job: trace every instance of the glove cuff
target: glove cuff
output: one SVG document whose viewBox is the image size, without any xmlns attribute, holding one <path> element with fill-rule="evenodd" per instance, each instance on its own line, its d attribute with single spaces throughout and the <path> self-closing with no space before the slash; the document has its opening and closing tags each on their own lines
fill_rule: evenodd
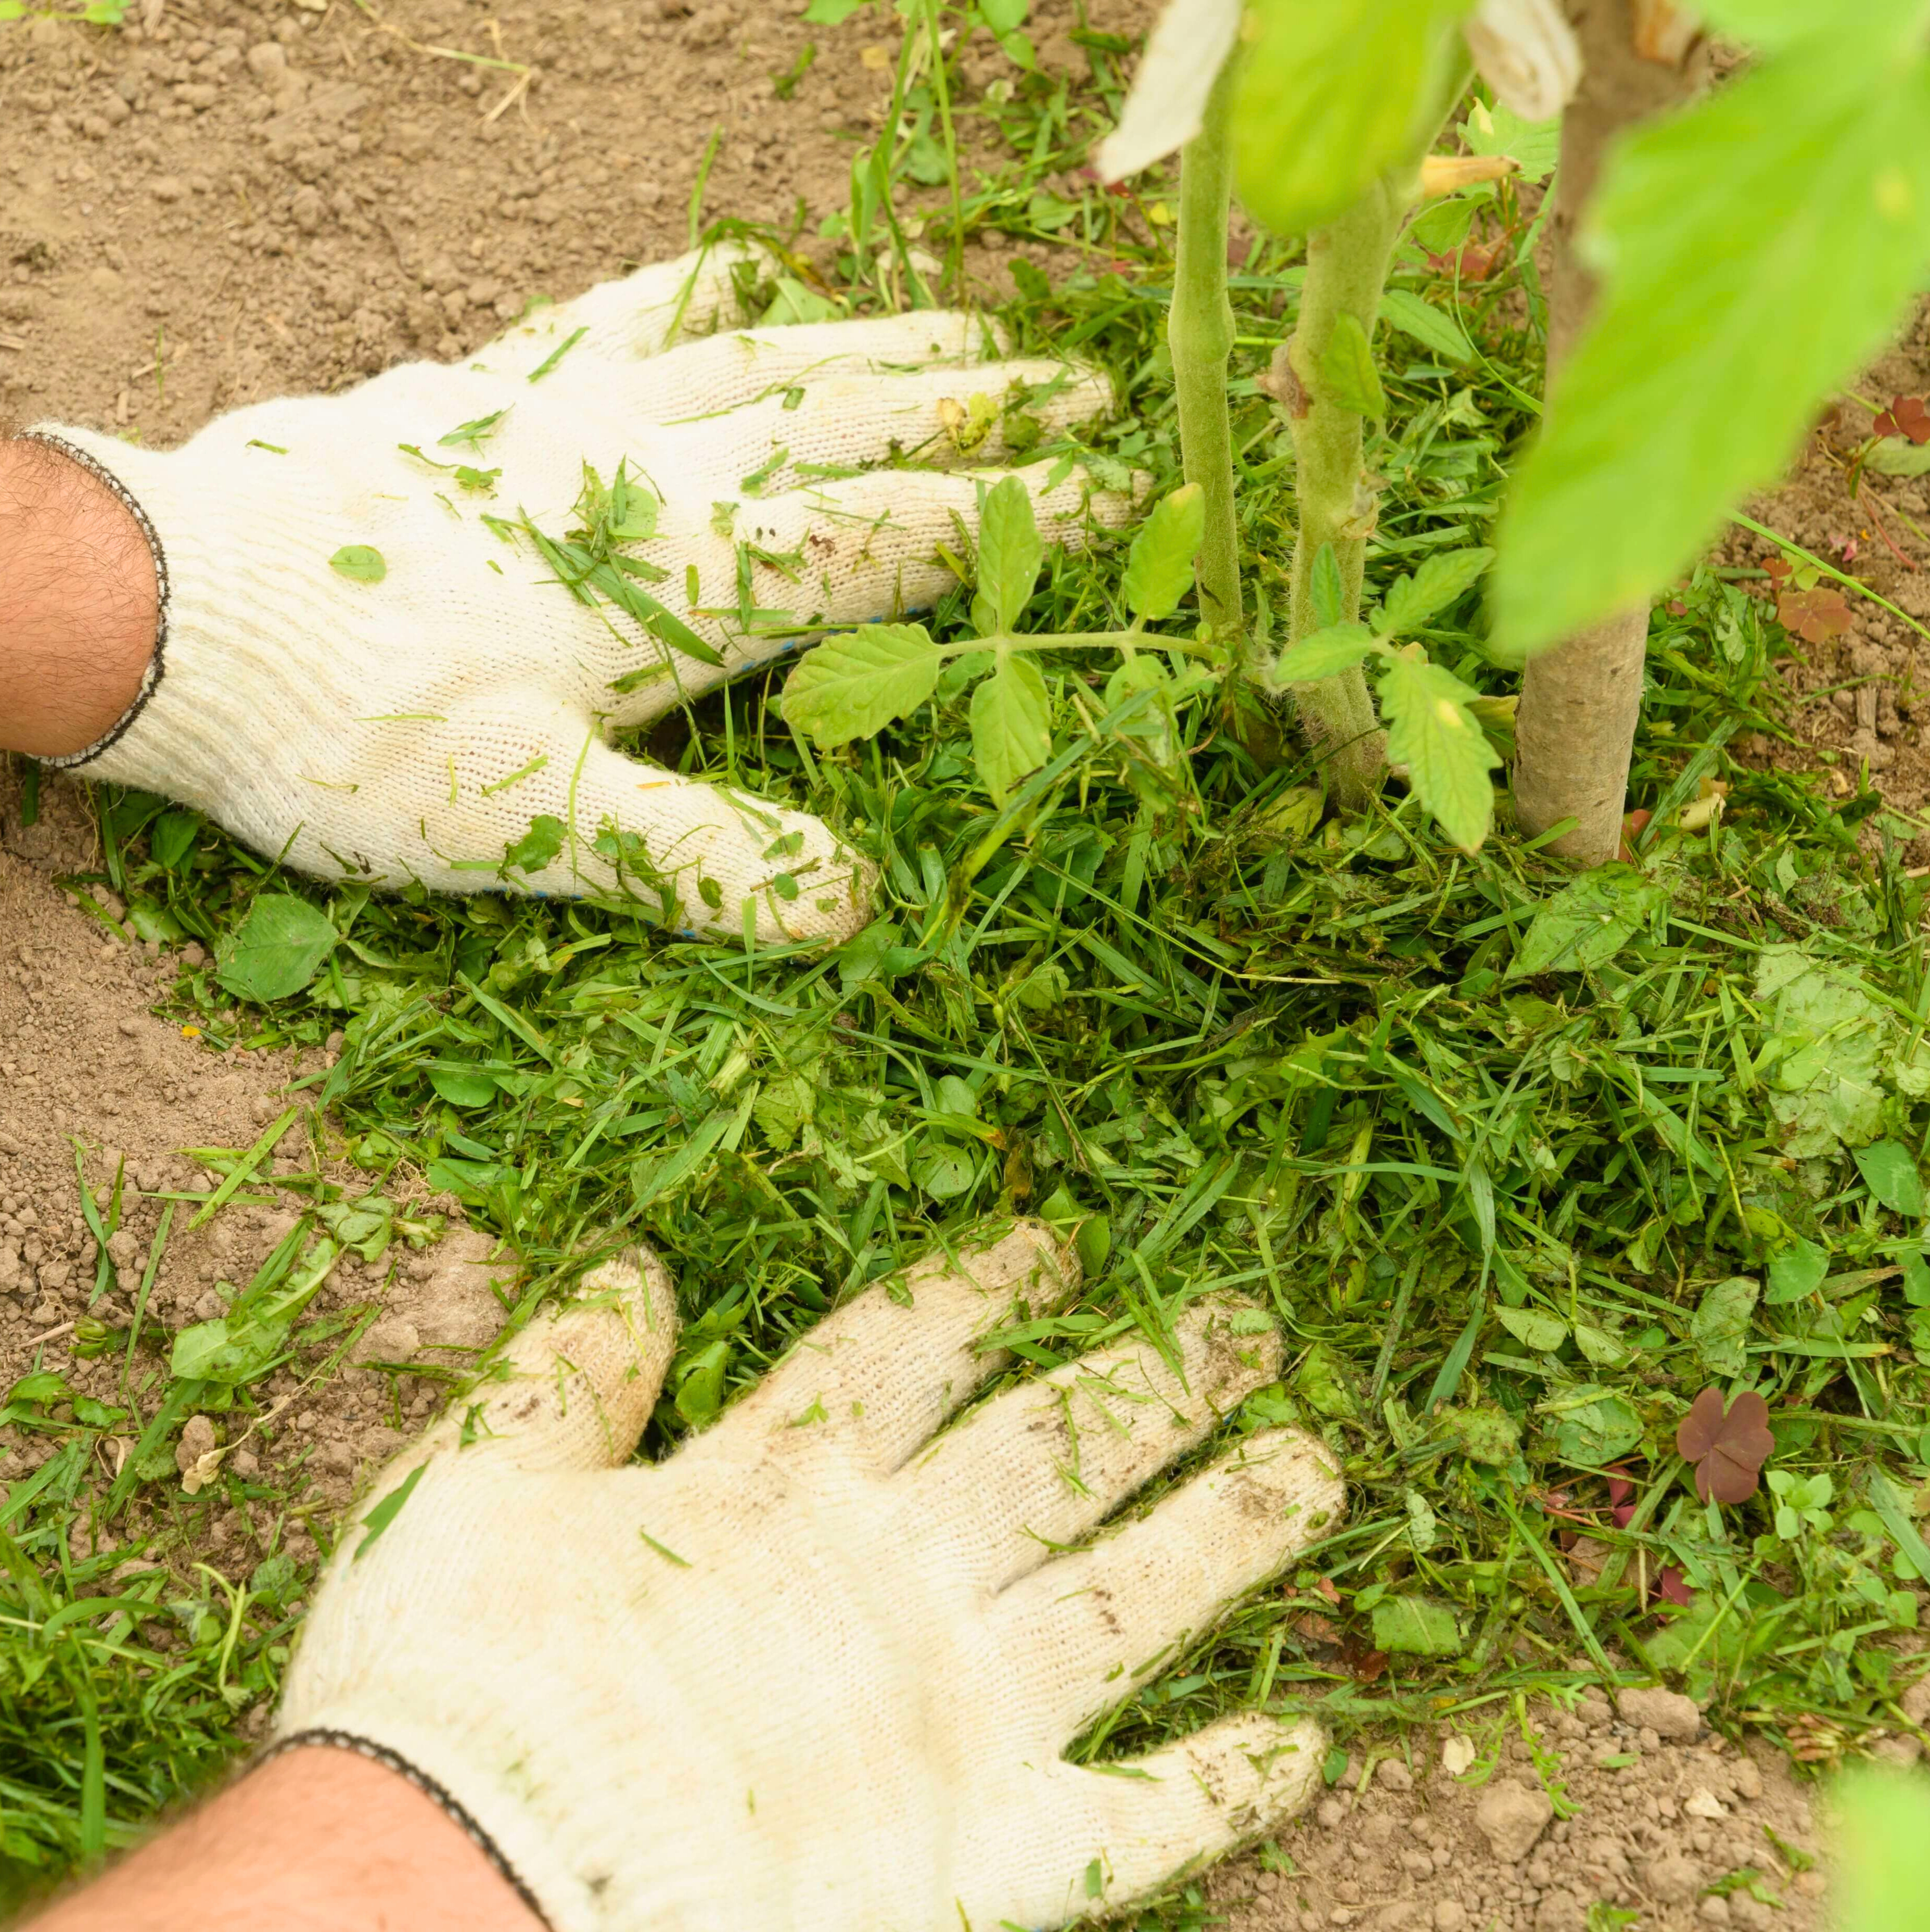
<svg viewBox="0 0 1930 1932">
<path fill-rule="evenodd" d="M 509 1858 L 470 1811 L 446 1787 L 396 1750 L 366 1737 L 334 1729 L 311 1727 L 277 1740 L 256 1757 L 253 1768 L 258 1768 L 295 1750 L 316 1748 L 349 1750 L 403 1778 L 457 1825 L 537 1920 L 547 1928 L 553 1922 Z"/>
<path fill-rule="evenodd" d="M 154 644 L 138 694 L 126 711 L 103 736 L 78 752 L 40 758 L 37 762 L 50 769 L 67 770 L 85 765 L 110 748 L 133 727 L 159 686 L 165 671 L 170 609 L 170 582 L 166 553 L 156 529 L 143 507 L 111 470 L 81 446 L 49 429 L 37 428 L 25 432 L 22 440 L 37 442 L 71 460 L 111 492 L 134 520 L 148 548 L 156 576 L 157 616 Z"/>
</svg>

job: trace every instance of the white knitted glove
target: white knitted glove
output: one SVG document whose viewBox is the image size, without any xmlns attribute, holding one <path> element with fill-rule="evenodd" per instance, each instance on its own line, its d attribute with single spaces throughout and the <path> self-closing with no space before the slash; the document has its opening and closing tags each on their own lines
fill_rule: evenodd
<svg viewBox="0 0 1930 1932">
<path fill-rule="evenodd" d="M 1103 380 L 1043 361 L 982 362 L 997 346 L 981 320 L 943 311 L 713 334 L 664 352 L 667 338 L 709 330 L 736 313 L 725 253 L 656 266 L 532 316 L 462 365 L 404 364 L 346 394 L 277 400 L 231 412 L 169 453 L 53 425 L 35 431 L 104 473 L 148 527 L 161 581 L 163 636 L 142 699 L 103 743 L 61 763 L 191 803 L 255 847 L 308 872 L 436 888 L 625 894 L 673 926 L 781 938 L 841 939 L 865 923 L 870 871 L 817 820 L 628 759 L 604 742 L 826 626 L 890 616 L 933 600 L 956 579 L 936 553 L 973 530 L 983 472 L 863 470 L 901 452 L 927 464 L 958 457 L 946 423 L 983 424 L 974 395 L 1004 405 L 1017 383 L 1056 385 L 1026 406 L 1048 434 L 1110 406 Z M 577 526 L 586 464 L 610 486 L 622 464 L 634 488 L 614 548 L 636 570 L 605 569 L 580 602 L 558 579 L 583 566 L 543 553 L 521 520 L 554 540 Z M 1046 537 L 1077 542 L 1084 526 L 1082 472 L 1048 492 L 1046 464 L 1029 472 Z M 997 426 L 969 449 L 975 462 L 1008 453 Z"/>
<path fill-rule="evenodd" d="M 1232 1298 L 1195 1304 L 1176 1324 L 1176 1372 L 1143 1342 L 1126 1342 L 991 1398 L 949 1432 L 934 1435 L 1006 1356 L 974 1346 L 989 1330 L 1062 1303 L 1076 1272 L 1045 1228 L 1023 1223 L 996 1244 L 928 1261 L 827 1318 L 755 1390 L 662 1466 L 626 1466 L 673 1348 L 673 1291 L 661 1263 L 633 1253 L 588 1278 L 598 1299 L 525 1332 L 507 1352 L 507 1370 L 390 1465 L 344 1532 L 303 1632 L 276 1726 L 279 1739 L 352 1744 L 409 1773 L 465 1822 L 557 1932 L 937 1932 L 1050 1925 L 1119 1910 L 1199 1861 L 1268 1830 L 1317 1786 L 1325 1742 L 1317 1726 L 1245 1714 L 1125 1766 L 1077 1768 L 1061 1756 L 1068 1742 L 1219 1612 L 1334 1523 L 1343 1492 L 1323 1449 L 1291 1431 L 1256 1432 L 1124 1527 L 1063 1555 L 1279 1366 L 1280 1345 L 1266 1318 Z"/>
</svg>

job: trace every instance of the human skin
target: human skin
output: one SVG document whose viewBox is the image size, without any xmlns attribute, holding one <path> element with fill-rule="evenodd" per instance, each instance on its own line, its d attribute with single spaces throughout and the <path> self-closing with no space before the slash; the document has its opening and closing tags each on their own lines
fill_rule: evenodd
<svg viewBox="0 0 1930 1932">
<path fill-rule="evenodd" d="M 107 734 L 136 700 L 155 647 L 159 590 L 153 556 L 138 523 L 110 488 L 64 454 L 28 438 L 0 440 L 0 749 L 56 758 L 83 751 Z"/>
<path fill-rule="evenodd" d="M 541 1932 L 542 1924 L 460 1827 L 431 1799 L 398 1774 L 348 1749 L 318 1747 L 291 1751 L 248 1774 L 85 1887 L 68 1894 L 30 1922 L 34 1932 L 255 1932 L 265 1925 L 280 1932 Z"/>
</svg>

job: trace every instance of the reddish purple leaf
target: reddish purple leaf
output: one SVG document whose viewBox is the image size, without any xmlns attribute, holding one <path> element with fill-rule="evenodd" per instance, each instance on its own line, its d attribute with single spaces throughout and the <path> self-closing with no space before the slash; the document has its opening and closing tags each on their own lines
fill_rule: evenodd
<svg viewBox="0 0 1930 1932">
<path fill-rule="evenodd" d="M 1659 1581 L 1659 1594 L 1664 1600 L 1685 1607 L 1689 1606 L 1692 1598 L 1684 1573 L 1678 1568 L 1670 1566 L 1663 1568 Z"/>
<path fill-rule="evenodd" d="M 1930 441 L 1930 411 L 1923 397 L 1899 395 L 1894 398 L 1890 407 L 1877 417 L 1872 427 L 1879 436 L 1902 435 L 1919 446 Z"/>
<path fill-rule="evenodd" d="M 1677 1429 L 1677 1451 L 1695 1467 L 1697 1494 L 1705 1502 L 1712 1497 L 1720 1503 L 1734 1504 L 1756 1492 L 1762 1464 L 1773 1452 L 1776 1444 L 1767 1425 L 1768 1408 L 1765 1398 L 1755 1391 L 1746 1391 L 1726 1407 L 1721 1390 L 1713 1385 L 1702 1390 Z"/>
</svg>

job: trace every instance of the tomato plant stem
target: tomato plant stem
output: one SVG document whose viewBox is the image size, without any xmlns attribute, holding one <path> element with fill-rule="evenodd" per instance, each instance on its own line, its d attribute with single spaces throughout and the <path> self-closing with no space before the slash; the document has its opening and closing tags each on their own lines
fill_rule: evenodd
<svg viewBox="0 0 1930 1932">
<path fill-rule="evenodd" d="M 1393 247 L 1413 194 L 1412 170 L 1384 176 L 1332 222 L 1308 235 L 1307 274 L 1297 325 L 1274 377 L 1287 412 L 1296 451 L 1299 530 L 1293 559 L 1290 641 L 1296 642 L 1323 627 L 1312 590 L 1314 566 L 1323 548 L 1331 546 L 1341 576 L 1343 620 L 1359 616 L 1366 539 L 1374 526 L 1377 498 L 1364 469 L 1364 416 L 1328 398 L 1321 368 L 1341 319 L 1351 316 L 1371 342 Z M 1302 724 L 1321 755 L 1329 789 L 1344 810 L 1362 809 L 1377 791 L 1386 764 L 1386 741 L 1363 672 L 1358 667 L 1329 678 L 1292 688 Z"/>
<path fill-rule="evenodd" d="M 1209 95 L 1200 132 L 1182 151 L 1174 290 L 1167 332 L 1175 379 L 1185 480 L 1201 488 L 1206 518 L 1197 574 L 1201 611 L 1224 648 L 1236 655 L 1243 629 L 1233 458 L 1227 398 L 1227 373 L 1235 331 L 1227 281 L 1227 244 L 1232 176 L 1230 110 L 1236 61 L 1227 62 Z"/>
</svg>

